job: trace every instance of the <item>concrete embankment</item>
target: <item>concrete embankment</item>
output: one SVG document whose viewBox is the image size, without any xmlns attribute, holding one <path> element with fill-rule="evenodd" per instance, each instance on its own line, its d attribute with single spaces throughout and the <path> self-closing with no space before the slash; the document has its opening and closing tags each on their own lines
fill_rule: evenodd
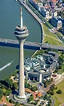
<svg viewBox="0 0 64 106">
<path fill-rule="evenodd" d="M 21 4 L 24 6 L 26 10 L 28 10 L 29 13 L 37 20 L 40 25 L 41 29 L 41 43 L 45 43 L 43 42 L 44 40 L 44 35 L 43 26 L 43 22 L 41 20 L 30 8 L 24 3 L 23 2 L 22 0 L 18 0 L 20 3 Z"/>
</svg>

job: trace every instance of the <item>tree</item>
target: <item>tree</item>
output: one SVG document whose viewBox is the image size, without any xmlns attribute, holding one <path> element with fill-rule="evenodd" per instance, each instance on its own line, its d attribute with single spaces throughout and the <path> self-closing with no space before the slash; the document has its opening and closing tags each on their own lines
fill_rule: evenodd
<svg viewBox="0 0 64 106">
<path fill-rule="evenodd" d="M 1 88 L 0 89 L 0 100 L 2 98 L 3 94 L 3 92 Z"/>
<path fill-rule="evenodd" d="M 3 106 L 7 106 L 5 103 Z"/>
<path fill-rule="evenodd" d="M 34 98 L 34 96 L 32 94 L 28 100 L 28 102 L 32 101 Z"/>
<path fill-rule="evenodd" d="M 39 89 L 35 86 L 34 86 L 30 89 L 35 92 L 35 91 Z"/>
<path fill-rule="evenodd" d="M 50 89 L 53 90 L 54 90 L 55 86 L 55 84 L 54 84 L 52 85 L 51 85 Z"/>
<path fill-rule="evenodd" d="M 62 67 L 60 64 L 58 68 L 61 69 Z"/>
<path fill-rule="evenodd" d="M 62 92 L 60 88 L 56 93 L 61 94 Z"/>
<path fill-rule="evenodd" d="M 32 85 L 30 85 L 29 82 L 28 84 L 26 80 L 25 82 L 25 87 L 31 89 Z"/>
<path fill-rule="evenodd" d="M 13 82 L 13 80 L 11 79 L 6 79 L 5 81 L 7 82 L 9 87 L 12 88 Z"/>
<path fill-rule="evenodd" d="M 11 90 L 9 89 L 5 91 L 4 94 L 5 96 L 9 96 L 11 94 Z"/>
<path fill-rule="evenodd" d="M 9 99 L 10 104 L 11 103 L 14 103 L 14 100 L 13 99 Z"/>
<path fill-rule="evenodd" d="M 45 4 L 47 3 L 43 2 L 43 6 L 45 6 Z"/>
<path fill-rule="evenodd" d="M 61 54 L 58 59 L 59 65 L 62 65 L 64 61 L 64 54 Z"/>
<path fill-rule="evenodd" d="M 12 88 L 14 90 L 18 88 L 18 86 L 17 82 L 14 82 Z"/>
<path fill-rule="evenodd" d="M 3 84 L 8 88 L 12 88 L 13 82 L 13 80 L 9 78 L 8 79 L 2 80 L 1 83 Z"/>
<path fill-rule="evenodd" d="M 46 100 L 48 99 L 48 97 L 46 93 L 43 99 Z"/>
<path fill-rule="evenodd" d="M 14 106 L 20 106 L 20 105 L 17 101 Z"/>
<path fill-rule="evenodd" d="M 53 95 L 54 95 L 54 94 L 53 90 L 49 89 L 50 90 L 46 93 Z"/>
</svg>

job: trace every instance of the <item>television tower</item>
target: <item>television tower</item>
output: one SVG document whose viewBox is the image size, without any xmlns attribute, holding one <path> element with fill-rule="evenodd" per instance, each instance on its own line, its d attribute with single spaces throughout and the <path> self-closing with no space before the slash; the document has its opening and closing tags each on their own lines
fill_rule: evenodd
<svg viewBox="0 0 64 106">
<path fill-rule="evenodd" d="M 20 45 L 19 54 L 19 92 L 18 97 L 21 98 L 26 98 L 24 84 L 24 51 L 23 47 L 25 39 L 28 35 L 28 33 L 29 35 L 28 30 L 26 26 L 23 26 L 23 22 L 22 13 L 22 8 L 21 10 L 21 25 L 20 26 L 16 26 L 15 31 L 15 35 L 18 40 Z"/>
</svg>

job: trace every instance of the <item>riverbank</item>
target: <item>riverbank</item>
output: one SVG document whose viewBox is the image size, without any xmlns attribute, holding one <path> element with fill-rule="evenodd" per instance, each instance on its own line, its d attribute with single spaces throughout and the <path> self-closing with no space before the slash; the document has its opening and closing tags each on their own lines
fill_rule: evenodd
<svg viewBox="0 0 64 106">
<path fill-rule="evenodd" d="M 39 17 L 26 5 L 22 0 L 18 0 L 21 5 L 23 5 L 26 10 L 33 16 L 40 25 L 41 29 L 41 43 L 44 43 L 44 32 L 43 27 L 43 23 Z"/>
</svg>

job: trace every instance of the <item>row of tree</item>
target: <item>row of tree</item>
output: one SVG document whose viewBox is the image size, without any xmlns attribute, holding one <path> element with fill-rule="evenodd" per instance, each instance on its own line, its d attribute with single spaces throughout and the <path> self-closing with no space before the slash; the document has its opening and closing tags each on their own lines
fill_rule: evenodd
<svg viewBox="0 0 64 106">
<path fill-rule="evenodd" d="M 14 82 L 13 81 L 12 79 L 8 78 L 9 79 L 1 80 L 0 83 L 0 99 L 1 99 L 3 95 L 8 96 L 13 92 L 11 91 L 15 91 L 13 90 L 18 89 L 18 83 Z"/>
</svg>

